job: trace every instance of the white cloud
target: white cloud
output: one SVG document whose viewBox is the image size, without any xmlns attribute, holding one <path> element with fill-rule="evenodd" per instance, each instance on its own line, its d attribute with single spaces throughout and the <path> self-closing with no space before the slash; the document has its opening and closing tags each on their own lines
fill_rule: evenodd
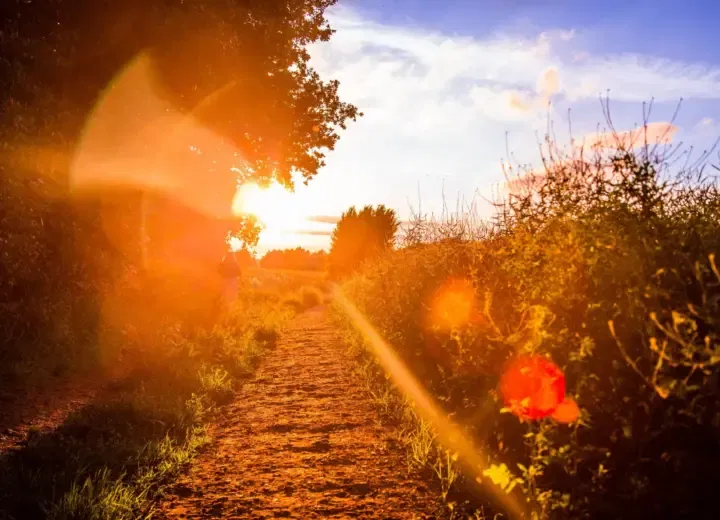
<svg viewBox="0 0 720 520">
<path fill-rule="evenodd" d="M 693 128 L 696 133 L 703 134 L 708 134 L 716 132 L 718 126 L 717 121 L 710 117 L 703 117 Z"/>
<path fill-rule="evenodd" d="M 616 99 L 645 101 L 650 97 L 675 100 L 680 97 L 720 98 L 720 70 L 630 54 L 613 56 L 591 56 L 581 49 L 575 49 L 574 58 L 562 65 L 553 55 L 553 44 L 558 41 L 568 46 L 575 34 L 574 30 L 545 31 L 536 37 L 521 38 L 508 36 L 495 36 L 482 39 L 462 36 L 451 36 L 422 29 L 383 25 L 363 18 L 349 8 L 338 8 L 331 12 L 331 23 L 337 31 L 330 43 L 318 45 L 313 51 L 314 64 L 323 72 L 354 80 L 344 88 L 346 95 L 367 97 L 369 89 L 392 83 L 396 94 L 436 93 L 450 89 L 460 80 L 467 85 L 473 81 L 487 83 L 506 88 L 521 86 L 531 89 L 538 78 L 538 90 L 550 89 L 554 94 L 559 88 L 559 74 L 566 79 L 565 92 L 574 98 L 596 97 L 597 93 L 612 89 Z M 462 94 L 463 89 L 455 85 L 455 94 Z"/>
<path fill-rule="evenodd" d="M 609 89 L 612 101 L 638 102 L 633 115 L 641 113 L 640 103 L 654 97 L 657 102 L 676 101 L 680 98 L 720 99 L 720 69 L 636 55 L 592 55 L 578 45 L 575 30 L 551 30 L 522 37 L 501 34 L 484 37 L 455 36 L 427 30 L 376 23 L 345 7 L 333 8 L 329 17 L 336 32 L 328 43 L 318 44 L 311 49 L 312 63 L 324 78 L 340 79 L 340 95 L 359 106 L 366 115 L 344 132 L 324 171 L 309 185 L 304 196 L 312 198 L 315 211 L 324 214 L 338 214 L 351 205 L 385 203 L 407 214 L 407 198 L 416 201 L 420 191 L 424 210 L 433 211 L 441 206 L 441 187 L 452 200 L 458 192 L 470 198 L 477 188 L 483 193 L 505 181 L 497 162 L 506 156 L 506 131 L 510 134 L 511 150 L 537 159 L 537 134 L 545 132 L 549 98 L 561 117 L 567 108 L 573 107 L 573 127 L 593 128 L 602 117 L 599 107 L 591 113 L 575 110 L 578 101 L 594 100 Z"/>
<path fill-rule="evenodd" d="M 698 124 L 698 126 L 705 127 L 709 127 L 713 125 L 715 121 L 711 118 L 707 117 L 704 117 Z"/>
<path fill-rule="evenodd" d="M 572 74 L 568 74 L 567 95 L 572 100 L 594 97 L 609 90 L 611 99 L 621 101 L 646 101 L 652 96 L 657 101 L 676 101 L 682 98 L 720 99 L 720 69 L 628 54 L 619 56 L 601 57 L 587 57 L 580 63 L 574 63 Z"/>
</svg>

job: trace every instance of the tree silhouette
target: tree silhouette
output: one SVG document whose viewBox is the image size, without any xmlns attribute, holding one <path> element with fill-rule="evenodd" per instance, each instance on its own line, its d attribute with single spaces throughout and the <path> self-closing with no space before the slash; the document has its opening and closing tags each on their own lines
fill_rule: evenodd
<svg viewBox="0 0 720 520">
<path fill-rule="evenodd" d="M 145 249 L 163 251 L 163 258 L 191 259 L 204 267 L 191 271 L 213 274 L 213 267 L 222 254 L 229 223 L 206 215 L 194 215 L 178 201 L 155 201 L 132 191 L 73 201 L 67 200 L 71 161 L 82 140 L 83 129 L 104 91 L 140 55 L 147 55 L 152 63 L 154 90 L 182 114 L 240 152 L 241 164 L 213 149 L 202 150 L 202 157 L 184 147 L 188 161 L 207 158 L 197 169 L 199 184 L 220 178 L 234 190 L 237 177 L 260 182 L 272 179 L 289 186 L 294 172 L 307 181 L 314 176 L 339 137 L 339 131 L 359 114 L 354 106 L 340 101 L 337 81 L 324 81 L 310 65 L 307 44 L 328 40 L 332 33 L 323 13 L 335 0 L 132 0 L 113 2 L 90 0 L 3 0 L 0 4 L 0 128 L 0 235 L 3 257 L 0 267 L 0 299 L 4 306 L 0 328 L 0 368 L 33 351 L 32 345 L 48 345 L 66 363 L 66 352 L 80 352 L 85 344 L 96 345 L 94 327 L 105 292 L 117 286 L 117 280 L 136 276 Z M 237 222 L 241 239 L 250 246 L 256 238 L 252 229 Z M 200 302 L 198 289 L 188 289 L 194 298 L 173 297 L 176 301 Z M 125 112 L 142 112 L 141 108 L 127 105 Z M 57 330 L 64 330 L 62 337 L 46 338 Z M 178 278 L 190 282 L 190 274 Z"/>
<path fill-rule="evenodd" d="M 312 252 L 300 247 L 292 249 L 272 250 L 267 252 L 260 261 L 260 266 L 264 268 L 273 269 L 312 270 L 325 270 L 327 253 L 323 251 Z"/>
<path fill-rule="evenodd" d="M 329 274 L 334 278 L 345 276 L 360 267 L 366 261 L 374 258 L 393 247 L 394 239 L 399 226 L 395 211 L 380 204 L 374 208 L 368 205 L 359 211 L 352 207 L 344 213 L 333 232 L 331 239 L 331 247 L 328 260 Z"/>
</svg>

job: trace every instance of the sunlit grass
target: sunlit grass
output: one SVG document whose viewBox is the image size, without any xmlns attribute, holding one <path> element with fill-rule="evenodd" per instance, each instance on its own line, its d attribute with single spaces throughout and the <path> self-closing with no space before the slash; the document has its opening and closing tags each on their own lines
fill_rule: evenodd
<svg viewBox="0 0 720 520">
<path fill-rule="evenodd" d="M 26 445 L 0 456 L 0 518 L 107 519 L 149 518 L 153 512 L 153 500 L 173 478 L 189 464 L 209 439 L 205 426 L 219 406 L 232 399 L 240 380 L 253 372 L 265 352 L 276 343 L 283 323 L 291 316 L 273 301 L 254 301 L 252 306 L 245 306 L 250 299 L 248 294 L 208 332 L 197 331 L 193 340 L 169 330 L 161 337 L 165 343 L 156 345 L 153 355 L 144 368 L 90 405 L 76 411 L 54 432 L 31 434 Z"/>
</svg>

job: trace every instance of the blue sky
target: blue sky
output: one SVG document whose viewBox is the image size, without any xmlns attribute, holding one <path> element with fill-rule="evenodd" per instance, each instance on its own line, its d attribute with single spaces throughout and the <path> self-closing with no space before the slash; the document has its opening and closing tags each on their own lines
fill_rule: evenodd
<svg viewBox="0 0 720 520">
<path fill-rule="evenodd" d="M 340 95 L 359 106 L 366 116 L 349 126 L 318 177 L 287 198 L 298 214 L 336 216 L 351 205 L 385 204 L 396 209 L 404 219 L 421 200 L 423 212 L 439 212 L 442 207 L 442 193 L 452 205 L 459 198 L 478 201 L 482 211 L 490 211 L 487 201 L 505 184 L 500 162 L 506 158 L 506 142 L 519 161 L 538 164 L 537 140 L 549 118 L 555 122 L 560 140 L 565 140 L 569 109 L 575 138 L 595 133 L 603 119 L 599 96 L 609 91 L 615 129 L 626 132 L 642 122 L 642 102 L 655 98 L 651 122 L 666 129 L 681 96 L 685 99 L 671 135 L 675 145 L 681 142 L 699 149 L 709 147 L 720 132 L 720 37 L 717 32 L 720 8 L 712 2 L 666 1 L 597 2 L 554 0 L 342 0 L 328 14 L 336 33 L 330 42 L 311 47 L 312 63 L 324 78 L 341 80 Z M 327 246 L 331 225 L 309 221 L 285 233 L 268 233 L 261 241 L 260 250 L 298 244 L 314 249 Z"/>
</svg>

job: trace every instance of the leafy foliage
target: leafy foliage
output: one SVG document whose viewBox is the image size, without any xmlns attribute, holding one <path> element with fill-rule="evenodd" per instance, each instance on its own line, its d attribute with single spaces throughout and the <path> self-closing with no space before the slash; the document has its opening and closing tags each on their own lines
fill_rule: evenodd
<svg viewBox="0 0 720 520">
<path fill-rule="evenodd" d="M 442 226 L 433 226 L 429 242 L 418 239 L 419 222 L 410 246 L 385 255 L 345 283 L 344 289 L 442 404 L 465 427 L 488 458 L 491 479 L 514 483 L 507 490 L 529 504 L 541 518 L 705 518 L 719 514 L 711 478 L 720 460 L 718 305 L 719 276 L 715 254 L 720 247 L 720 224 L 716 217 L 720 196 L 717 182 L 692 169 L 670 176 L 667 154 L 647 147 L 636 150 L 618 144 L 586 154 L 562 155 L 553 147 L 543 173 L 521 172 L 536 176 L 531 189 L 515 192 L 500 206 L 495 226 L 484 226 L 471 236 L 456 234 L 456 224 L 443 237 Z M 569 426 L 546 420 L 525 423 L 504 412 L 496 390 L 505 361 L 519 353 L 546 355 L 565 370 L 568 394 L 581 406 L 581 420 Z M 427 320 L 434 295 L 450 280 L 464 280 L 472 289 L 472 318 L 447 330 Z M 455 491 L 473 491 L 473 482 L 466 482 Z"/>
<path fill-rule="evenodd" d="M 100 92 L 109 84 L 115 74 L 140 52 L 147 49 L 158 64 L 161 83 L 169 99 L 184 110 L 190 110 L 219 89 L 232 85 L 219 104 L 200 116 L 204 124 L 235 142 L 246 158 L 255 177 L 291 182 L 291 171 L 299 171 L 306 180 L 314 176 L 323 161 L 322 149 L 332 149 L 339 136 L 335 130 L 357 115 L 355 107 L 339 101 L 336 82 L 323 82 L 310 66 L 306 44 L 328 40 L 332 32 L 322 14 L 335 0 L 295 1 L 291 0 L 253 1 L 225 0 L 209 2 L 158 1 L 131 1 L 106 5 L 91 1 L 48 0 L 29 2 L 17 0 L 5 3 L 1 13 L 3 39 L 2 58 L 7 74 L 3 74 L 3 102 L 10 110 L 5 117 L 17 124 L 14 129 L 34 136 L 35 131 L 65 131 L 63 137 L 71 144 Z M 52 124 L 64 120 L 63 129 Z"/>
<path fill-rule="evenodd" d="M 0 6 L 0 176 L 0 316 L 0 363 L 18 381 L 35 374 L 42 380 L 41 365 L 60 374 L 83 359 L 91 366 L 98 354 L 96 346 L 104 323 L 104 301 L 128 304 L 116 328 L 139 329 L 180 309 L 183 319 L 199 312 L 212 314 L 217 282 L 202 273 L 211 273 L 223 250 L 227 230 L 237 234 L 251 248 L 257 240 L 257 230 L 249 221 L 227 222 L 193 213 L 173 201 L 129 191 L 81 201 L 68 199 L 69 167 L 84 126 L 99 97 L 121 70 L 141 53 L 147 53 L 154 62 L 159 90 L 174 106 L 242 151 L 242 180 L 276 181 L 289 186 L 294 172 L 308 182 L 323 164 L 325 153 L 332 149 L 347 121 L 359 115 L 355 107 L 339 100 L 336 81 L 324 82 L 309 65 L 308 44 L 329 39 L 332 32 L 322 14 L 335 0 L 262 0 L 97 2 L 93 0 L 9 0 Z M 198 172 L 202 176 L 227 176 L 231 186 L 236 180 L 222 157 L 211 170 Z M 155 308 L 134 322 L 137 307 Z M 147 252 L 156 253 L 147 266 Z"/>
<path fill-rule="evenodd" d="M 339 277 L 349 274 L 361 266 L 365 262 L 373 259 L 392 248 L 399 224 L 394 210 L 387 208 L 382 204 L 376 207 L 366 206 L 359 211 L 352 207 L 343 213 L 332 234 L 328 265 L 330 276 Z"/>
<path fill-rule="evenodd" d="M 326 265 L 327 253 L 323 251 L 312 252 L 300 247 L 292 249 L 276 250 L 268 251 L 260 260 L 260 266 L 264 268 L 273 269 L 300 270 L 313 270 L 315 271 L 324 270 Z"/>
<path fill-rule="evenodd" d="M 231 223 L 231 228 L 228 232 L 228 240 L 232 239 L 239 241 L 242 245 L 241 250 L 251 254 L 250 252 L 255 250 L 259 240 L 262 229 L 260 224 L 255 216 L 251 215 L 243 215 Z"/>
</svg>

